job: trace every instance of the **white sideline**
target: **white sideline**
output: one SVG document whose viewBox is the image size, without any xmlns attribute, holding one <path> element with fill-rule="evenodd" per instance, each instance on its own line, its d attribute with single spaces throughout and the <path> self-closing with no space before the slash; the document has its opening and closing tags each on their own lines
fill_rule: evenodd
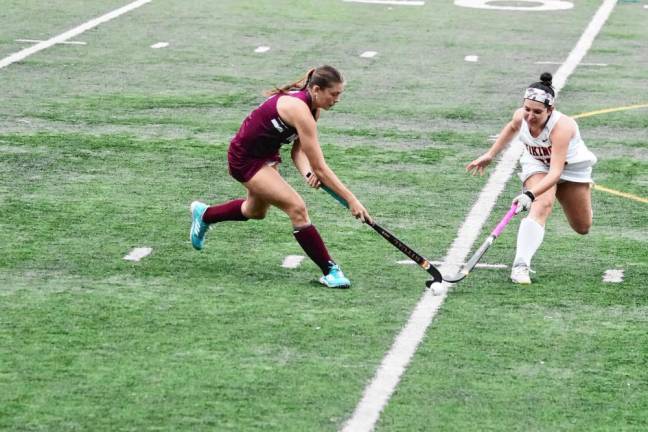
<svg viewBox="0 0 648 432">
<path fill-rule="evenodd" d="M 33 46 L 10 55 L 0 61 L 0 69 L 1 69 L 11 64 L 22 60 L 31 55 L 48 48 L 58 43 L 61 43 L 99 25 L 115 18 L 152 1 L 153 0 L 138 0 L 127 5 L 89 21 L 50 39 L 40 42 Z"/>
<path fill-rule="evenodd" d="M 365 432 L 372 431 L 381 413 L 395 389 L 437 311 L 447 296 L 448 283 L 443 283 L 444 289 L 440 295 L 435 296 L 432 289 L 426 290 L 412 312 L 405 326 L 397 336 L 392 346 L 383 359 L 374 377 L 365 389 L 362 397 L 349 420 L 343 426 L 343 432 Z M 520 145 L 513 143 L 504 153 L 463 224 L 445 259 L 448 266 L 455 266 L 464 261 L 496 201 L 511 175 L 522 150 Z M 617 0 L 604 0 L 569 56 L 554 75 L 554 86 L 557 93 L 562 89 L 568 78 L 583 58 L 616 4 Z"/>
</svg>

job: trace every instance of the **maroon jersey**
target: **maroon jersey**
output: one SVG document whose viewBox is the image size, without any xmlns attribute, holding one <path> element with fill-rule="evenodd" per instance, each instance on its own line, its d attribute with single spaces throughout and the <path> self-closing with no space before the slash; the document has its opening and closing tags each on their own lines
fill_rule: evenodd
<svg viewBox="0 0 648 432">
<path fill-rule="evenodd" d="M 299 91 L 285 94 L 276 94 L 267 99 L 246 117 L 237 133 L 231 141 L 228 152 L 229 171 L 234 178 L 242 182 L 248 182 L 254 175 L 266 162 L 280 162 L 279 150 L 281 145 L 293 142 L 297 137 L 297 130 L 282 120 L 277 110 L 277 100 L 282 96 L 295 97 L 305 102 L 311 110 L 314 119 L 317 111 L 311 107 L 312 100 L 308 90 L 304 89 Z"/>
</svg>

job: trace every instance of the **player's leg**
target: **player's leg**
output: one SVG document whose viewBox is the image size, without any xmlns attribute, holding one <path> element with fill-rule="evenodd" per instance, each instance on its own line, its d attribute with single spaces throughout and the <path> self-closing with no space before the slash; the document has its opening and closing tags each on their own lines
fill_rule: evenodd
<svg viewBox="0 0 648 432">
<path fill-rule="evenodd" d="M 265 215 L 270 204 L 259 199 L 252 198 L 253 203 L 249 205 L 250 209 L 250 214 L 244 213 L 243 207 L 245 202 L 250 200 L 249 191 L 247 199 L 239 198 L 222 203 L 210 206 L 204 203 L 195 200 L 191 205 L 192 223 L 190 234 L 191 241 L 194 248 L 199 250 L 203 248 L 206 233 L 210 225 L 221 222 L 230 221 L 245 221 L 251 218 L 258 219 L 262 219 Z M 234 178 L 241 182 L 249 176 L 254 176 L 259 169 L 267 165 L 267 161 L 259 159 L 242 159 L 228 156 L 228 160 L 230 173 Z M 271 161 L 275 164 L 279 161 Z"/>
<path fill-rule="evenodd" d="M 588 233 L 592 223 L 593 215 L 591 199 L 591 183 L 579 183 L 566 181 L 558 185 L 556 195 L 571 226 L 576 232 L 583 235 Z"/>
<path fill-rule="evenodd" d="M 223 203 L 211 206 L 196 200 L 191 204 L 192 224 L 190 231 L 190 237 L 193 247 L 199 251 L 203 248 L 206 234 L 211 224 L 227 221 L 244 221 L 249 220 L 247 216 L 243 214 L 242 207 L 245 200 L 240 198 Z"/>
<path fill-rule="evenodd" d="M 239 198 L 223 203 L 210 206 L 198 201 L 192 202 L 191 209 L 193 219 L 190 234 L 192 244 L 194 248 L 200 250 L 203 246 L 206 232 L 211 224 L 227 221 L 245 221 L 249 219 L 263 219 L 267 213 L 270 203 L 248 191 L 246 199 Z M 234 178 L 244 183 L 242 179 L 255 176 L 264 167 L 277 170 L 278 160 L 271 160 L 267 161 L 258 159 L 245 160 L 235 159 L 228 159 L 230 172 Z"/>
<path fill-rule="evenodd" d="M 304 202 L 300 195 L 282 177 L 275 166 L 265 165 L 259 169 L 255 175 L 248 181 L 242 184 L 247 188 L 248 196 L 242 206 L 243 212 L 247 217 L 255 219 L 262 219 L 265 215 L 270 205 L 277 207 L 286 213 L 294 226 L 301 226 L 308 225 L 310 222 L 307 210 Z"/>
<path fill-rule="evenodd" d="M 331 258 L 327 249 L 316 227 L 311 224 L 305 204 L 301 197 L 281 176 L 273 167 L 265 166 L 258 171 L 253 178 L 244 184 L 248 191 L 248 198 L 244 205 L 244 213 L 251 218 L 265 213 L 267 204 L 273 205 L 286 213 L 291 221 L 295 238 L 305 252 L 320 268 L 324 275 L 319 281 L 330 287 L 347 287 L 351 284 Z"/>
<path fill-rule="evenodd" d="M 554 186 L 536 198 L 532 205 L 527 217 L 520 222 L 517 239 L 516 255 L 514 259 L 511 275 L 511 280 L 515 283 L 527 284 L 531 283 L 530 275 L 530 271 L 531 260 L 542 243 L 544 236 L 544 227 L 552 211 L 556 193 L 556 187 Z M 528 178 L 524 183 L 525 189 L 530 189 L 541 181 L 546 175 L 546 173 L 535 173 Z"/>
</svg>

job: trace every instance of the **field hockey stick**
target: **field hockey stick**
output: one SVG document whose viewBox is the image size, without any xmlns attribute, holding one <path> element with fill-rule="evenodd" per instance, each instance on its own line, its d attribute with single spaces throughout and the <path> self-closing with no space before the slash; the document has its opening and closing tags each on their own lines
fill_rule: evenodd
<svg viewBox="0 0 648 432">
<path fill-rule="evenodd" d="M 506 226 L 515 215 L 515 212 L 517 207 L 517 203 L 514 203 L 506 214 L 491 233 L 489 237 L 488 237 L 471 257 L 461 268 L 456 274 L 442 277 L 444 281 L 452 283 L 458 282 L 465 278 L 474 268 L 493 243 L 495 239 L 499 236 Z M 425 283 L 429 287 L 434 281 L 429 281 Z"/>
<path fill-rule="evenodd" d="M 442 276 L 439 270 L 431 264 L 429 260 L 416 252 L 400 240 L 390 232 L 373 221 L 365 220 L 365 223 L 370 226 L 384 238 L 431 275 L 433 282 L 442 282 Z M 347 208 L 349 208 L 348 202 L 324 184 L 322 183 L 320 187 L 334 198 L 342 205 Z M 309 177 L 310 173 L 306 175 Z"/>
</svg>

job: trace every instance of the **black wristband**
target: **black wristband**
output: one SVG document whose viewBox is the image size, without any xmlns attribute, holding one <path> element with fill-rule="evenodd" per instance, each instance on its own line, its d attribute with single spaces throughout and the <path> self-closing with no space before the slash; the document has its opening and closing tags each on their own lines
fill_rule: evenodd
<svg viewBox="0 0 648 432">
<path fill-rule="evenodd" d="M 528 196 L 531 199 L 532 203 L 535 199 L 535 195 L 529 190 L 525 191 L 524 194 Z"/>
</svg>

